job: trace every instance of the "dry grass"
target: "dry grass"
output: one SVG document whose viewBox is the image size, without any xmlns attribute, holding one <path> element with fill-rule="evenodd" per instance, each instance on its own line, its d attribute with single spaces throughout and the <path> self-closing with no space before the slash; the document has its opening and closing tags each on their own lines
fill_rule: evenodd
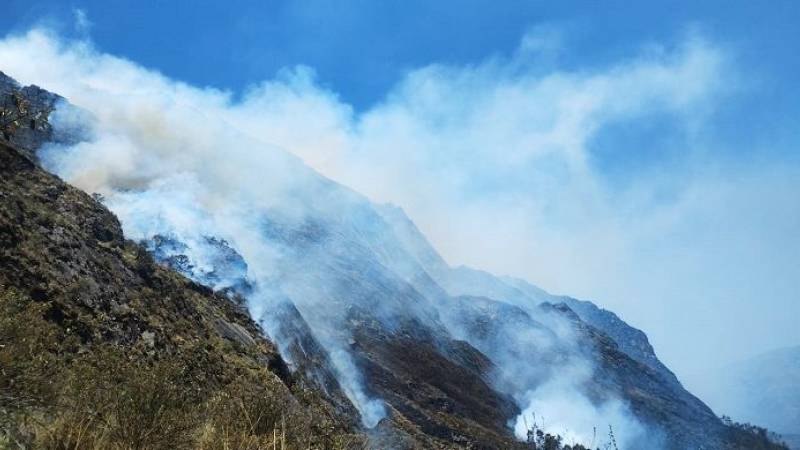
<svg viewBox="0 0 800 450">
<path fill-rule="evenodd" d="M 347 449 L 364 448 L 363 437 L 338 431 L 298 403 L 277 379 L 263 367 L 238 367 L 235 359 L 200 358 L 191 352 L 168 355 L 148 355 L 115 345 L 101 343 L 87 347 L 46 319 L 47 304 L 34 302 L 14 292 L 0 292 L 0 449 L 88 450 L 232 450 Z M 205 373 L 230 370 L 225 383 L 216 383 Z M 215 351 L 213 346 L 198 351 Z"/>
</svg>

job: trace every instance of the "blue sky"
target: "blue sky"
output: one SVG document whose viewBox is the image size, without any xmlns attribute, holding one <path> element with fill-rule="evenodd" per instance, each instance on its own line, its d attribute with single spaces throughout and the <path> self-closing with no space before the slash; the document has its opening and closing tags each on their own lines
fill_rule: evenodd
<svg viewBox="0 0 800 450">
<path fill-rule="evenodd" d="M 786 146 L 800 140 L 800 127 L 794 126 L 800 113 L 800 86 L 795 81 L 800 73 L 800 26 L 800 3 L 789 0 L 768 2 L 726 1 L 631 2 L 627 1 L 573 2 L 464 0 L 460 1 L 391 0 L 209 1 L 6 0 L 0 30 L 19 31 L 41 23 L 59 29 L 63 35 L 79 36 L 87 31 L 75 29 L 75 10 L 85 11 L 92 40 L 102 51 L 121 56 L 190 84 L 230 90 L 236 95 L 251 85 L 271 78 L 283 68 L 304 65 L 315 69 L 318 81 L 360 112 L 380 101 L 409 70 L 435 63 L 472 65 L 494 55 L 510 55 L 518 47 L 521 36 L 534 27 L 557 29 L 566 49 L 551 60 L 536 62 L 563 70 L 586 70 L 611 63 L 650 43 L 670 42 L 690 30 L 699 30 L 706 37 L 733 50 L 737 64 L 748 69 L 749 80 L 736 97 L 714 113 L 713 138 L 717 148 L 739 151 L 748 143 L 750 150 L 788 152 Z M 670 157 L 670 142 L 662 142 L 657 123 L 664 123 L 662 116 L 646 127 L 607 129 L 601 138 L 613 139 L 617 149 L 647 141 L 650 151 L 638 153 L 637 159 L 623 158 L 603 144 L 598 146 L 597 163 L 609 169 L 612 177 L 652 158 L 659 163 Z"/>
<path fill-rule="evenodd" d="M 406 70 L 434 63 L 470 63 L 480 61 L 488 55 L 512 53 L 527 28 L 548 23 L 567 30 L 570 52 L 560 55 L 559 65 L 566 68 L 603 64 L 623 56 L 644 42 L 669 40 L 688 27 L 699 26 L 710 37 L 733 45 L 744 63 L 756 66 L 775 87 L 768 92 L 775 111 L 796 106 L 800 88 L 790 80 L 800 71 L 800 56 L 792 43 L 800 41 L 800 5 L 793 1 L 714 1 L 636 2 L 624 1 L 572 2 L 465 0 L 461 1 L 389 0 L 383 1 L 351 0 L 227 1 L 69 0 L 6 0 L 0 22 L 0 30 L 24 29 L 43 20 L 60 23 L 65 32 L 71 30 L 73 9 L 85 10 L 92 24 L 91 36 L 103 51 L 125 56 L 169 76 L 195 84 L 236 90 L 273 76 L 280 68 L 302 64 L 316 68 L 321 80 L 359 108 L 379 100 Z"/>
<path fill-rule="evenodd" d="M 97 52 L 71 59 L 34 36 L 20 42 L 0 41 L 0 70 L 62 93 L 86 108 L 107 106 L 68 78 L 86 76 L 110 85 L 120 69 L 119 91 L 138 87 L 124 84 L 133 79 L 177 95 L 176 82 L 197 86 L 185 99 L 215 110 L 254 136 L 292 151 L 319 171 L 379 201 L 391 201 L 403 207 L 450 262 L 525 277 L 551 291 L 596 300 L 649 333 L 660 355 L 685 378 L 701 364 L 720 363 L 800 341 L 796 319 L 800 314 L 800 199 L 800 1 L 615 2 L 461 1 L 62 1 L 5 0 L 0 31 L 22 36 L 33 26 L 48 26 L 63 38 L 90 38 Z M 135 65 L 103 70 L 104 53 L 127 59 Z M 154 81 L 148 70 L 161 72 L 168 79 Z M 231 91 L 231 98 L 218 95 L 207 87 Z M 88 21 L 76 21 L 76 11 L 82 11 Z"/>
</svg>

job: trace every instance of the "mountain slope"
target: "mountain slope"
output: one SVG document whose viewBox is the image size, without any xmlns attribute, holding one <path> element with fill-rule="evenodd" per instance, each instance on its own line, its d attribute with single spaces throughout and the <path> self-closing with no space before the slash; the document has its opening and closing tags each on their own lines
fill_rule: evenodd
<svg viewBox="0 0 800 450">
<path fill-rule="evenodd" d="M 594 368 L 592 375 L 583 380 L 589 391 L 601 397 L 619 395 L 650 430 L 651 434 L 663 433 L 663 442 L 648 442 L 648 446 L 665 446 L 669 448 L 736 448 L 737 444 L 749 449 L 771 444 L 751 439 L 747 433 L 722 423 L 704 403 L 683 388 L 673 373 L 659 361 L 643 332 L 628 325 L 614 314 L 588 302 L 562 296 L 554 296 L 522 280 L 510 277 L 498 277 L 486 272 L 462 266 L 451 268 L 437 255 L 425 238 L 399 208 L 382 207 L 381 212 L 415 260 L 425 265 L 425 270 L 450 294 L 458 297 L 461 311 L 457 321 L 470 329 L 461 336 L 486 353 L 500 360 L 514 361 L 531 356 L 559 368 L 553 361 L 575 349 L 559 348 L 556 352 L 532 351 L 531 347 L 547 341 L 541 337 L 531 339 L 520 335 L 519 328 L 547 333 L 547 326 L 536 320 L 546 320 L 541 310 L 554 311 L 567 318 L 578 335 L 572 339 L 587 351 L 583 361 L 592 361 Z M 514 373 L 514 383 L 534 371 L 528 366 L 523 366 L 525 373 Z"/>
<path fill-rule="evenodd" d="M 0 307 L 3 313 L 0 325 L 0 424 L 7 439 L 46 447 L 48 442 L 75 440 L 75 429 L 87 427 L 82 446 L 116 447 L 139 437 L 147 448 L 197 448 L 193 430 L 205 427 L 208 432 L 206 446 L 221 443 L 222 426 L 244 433 L 242 439 L 267 442 L 282 415 L 289 418 L 292 427 L 286 429 L 290 442 L 317 447 L 349 439 L 355 425 L 343 411 L 338 411 L 304 379 L 290 375 L 276 348 L 262 336 L 261 330 L 232 301 L 157 265 L 144 249 L 124 239 L 117 219 L 95 200 L 40 169 L 19 150 L 0 141 Z M 251 411 L 263 415 L 256 430 L 236 429 L 240 424 L 214 416 L 236 406 L 238 398 L 248 402 Z M 75 409 L 93 397 L 142 417 L 128 417 L 113 411 L 97 412 L 109 425 L 93 425 L 95 414 Z M 142 427 L 142 433 L 155 432 L 162 441 L 148 442 L 145 437 L 123 434 L 127 426 Z M 131 404 L 114 393 L 126 389 L 145 405 Z M 148 427 L 137 419 L 163 421 L 169 428 Z M 161 404 L 165 412 L 147 411 L 148 404 Z M 260 396 L 271 399 L 270 406 L 254 401 Z M 80 379 L 91 373 L 92 380 Z"/>
<path fill-rule="evenodd" d="M 92 358 L 89 367 L 104 367 L 100 360 L 122 348 L 146 365 L 176 364 L 188 383 L 180 389 L 174 381 L 166 384 L 173 396 L 192 390 L 202 397 L 177 403 L 211 406 L 200 418 L 212 420 L 218 398 L 251 403 L 253 390 L 268 388 L 271 397 L 276 395 L 297 430 L 287 433 L 303 445 L 342 445 L 362 439 L 352 431 L 364 430 L 373 448 L 519 448 L 532 427 L 557 432 L 576 442 L 591 442 L 593 428 L 612 424 L 620 444 L 629 448 L 772 448 L 770 443 L 723 423 L 703 404 L 668 377 L 615 340 L 615 328 L 627 324 L 583 318 L 558 299 L 538 290 L 514 285 L 484 272 L 449 267 L 400 210 L 376 206 L 360 195 L 313 172 L 295 158 L 241 137 L 224 124 L 198 116 L 210 133 L 232 140 L 225 145 L 253 145 L 252 152 L 229 156 L 225 147 L 195 156 L 184 135 L 176 157 L 157 145 L 155 154 L 146 154 L 150 178 L 128 173 L 106 178 L 100 203 L 46 173 L 22 154 L 35 155 L 35 147 L 23 152 L 4 145 L 2 241 L 12 317 L 50 318 L 49 314 L 30 305 L 56 305 L 56 335 L 77 334 L 77 345 L 46 351 L 60 365 L 76 354 Z M 69 138 L 45 153 L 78 168 L 102 169 L 108 158 L 81 158 L 76 148 L 104 153 L 102 121 L 85 125 L 93 128 L 86 146 L 71 147 Z M 247 163 L 251 153 L 258 153 L 267 181 L 249 190 L 243 181 L 229 182 L 238 158 Z M 274 410 L 254 438 L 269 440 L 277 418 Z M 161 106 L 165 115 L 148 117 L 149 123 L 169 123 L 169 98 Z M 103 205 L 118 215 L 126 237 L 140 240 L 143 247 L 124 240 L 117 221 Z M 225 153 L 225 164 L 208 164 L 215 151 Z M 245 387 L 226 390 L 244 372 Z M 118 126 L 114 139 L 125 139 L 125 126 Z M 3 334 L 20 333 L 11 320 Z M 260 329 L 240 310 L 244 304 Z M 48 159 L 49 167 L 57 172 L 63 167 Z M 87 179 L 65 170 L 79 184 Z M 157 136 L 173 131 L 163 124 Z M 219 429 L 213 420 L 201 428 Z M 19 384 L 5 390 L 16 396 Z M 102 369 L 91 376 L 103 381 Z M 181 167 L 177 173 L 162 168 Z M 260 334 L 269 335 L 275 347 Z"/>
<path fill-rule="evenodd" d="M 54 140 L 55 137 L 52 128 L 47 119 L 57 103 L 62 100 L 60 97 L 36 86 L 20 86 L 17 82 L 0 71 L 0 137 L 14 145 L 28 157 L 35 158 L 34 152 L 45 142 Z"/>
</svg>

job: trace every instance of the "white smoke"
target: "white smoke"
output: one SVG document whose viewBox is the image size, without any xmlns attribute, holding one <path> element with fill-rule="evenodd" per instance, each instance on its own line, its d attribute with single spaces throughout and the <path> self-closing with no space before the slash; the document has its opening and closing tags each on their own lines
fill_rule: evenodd
<svg viewBox="0 0 800 450">
<path fill-rule="evenodd" d="M 139 240 L 163 234 L 187 245 L 189 258 L 203 272 L 213 271 L 205 239 L 210 236 L 227 241 L 247 262 L 247 278 L 257 283 L 248 298 L 251 314 L 271 331 L 270 309 L 286 295 L 295 302 L 328 352 L 343 388 L 361 413 L 365 426 L 374 426 L 386 413 L 381 401 L 367 394 L 340 327 L 327 319 L 342 314 L 330 301 L 332 284 L 321 267 L 302 269 L 290 250 L 263 239 L 266 219 L 299 223 L 312 213 L 337 223 L 344 210 L 364 201 L 326 183 L 307 165 L 378 200 L 395 202 L 405 207 L 449 258 L 475 262 L 488 255 L 487 264 L 511 273 L 540 274 L 563 287 L 573 272 L 563 269 L 577 263 L 582 273 L 594 270 L 606 275 L 617 266 L 611 255 L 628 255 L 627 220 L 592 171 L 587 146 L 591 136 L 608 123 L 647 114 L 652 108 L 684 116 L 688 127 L 701 120 L 724 66 L 724 54 L 694 37 L 672 51 L 661 49 L 594 74 L 529 71 L 522 54 L 468 68 L 433 66 L 410 73 L 381 104 L 359 115 L 333 93 L 318 86 L 310 68 L 294 68 L 248 90 L 239 102 L 228 92 L 188 86 L 120 58 L 97 52 L 89 42 L 64 42 L 42 29 L 0 40 L 2 69 L 25 84 L 34 83 L 60 94 L 91 115 L 86 141 L 70 147 L 48 147 L 40 155 L 47 167 L 84 190 L 102 194 L 107 204 L 120 218 L 127 237 Z M 612 424 L 620 442 L 636 442 L 644 429 L 620 401 L 591 402 L 580 389 L 593 369 L 573 360 L 560 366 L 562 378 L 530 379 L 509 390 L 524 412 L 511 424 L 519 436 L 534 413 L 546 417 L 545 428 L 586 443 L 591 428 Z M 383 251 L 379 260 L 409 282 L 414 268 L 404 265 L 403 250 L 368 242 Z M 517 381 L 532 374 L 531 363 L 487 351 Z M 56 127 L 78 129 L 88 120 L 81 112 L 62 107 L 53 118 Z M 530 330 L 514 330 L 513 339 L 520 348 L 547 348 L 549 340 Z M 645 191 L 625 196 L 622 209 L 627 211 L 646 204 L 657 187 L 648 185 Z M 654 213 L 644 236 L 672 220 L 673 209 Z M 453 335 L 474 341 L 468 332 L 451 327 Z M 565 341 L 557 321 L 545 324 Z M 232 280 L 221 280 L 217 288 L 229 286 Z M 591 223 L 590 231 L 575 224 Z"/>
<path fill-rule="evenodd" d="M 349 152 L 354 142 L 349 108 L 338 103 L 334 96 L 317 88 L 306 68 L 284 74 L 282 78 L 252 89 L 241 103 L 234 103 L 226 93 L 183 85 L 117 57 L 98 53 L 87 42 L 63 43 L 45 31 L 35 30 L 22 37 L 8 38 L 0 44 L 0 57 L 22 82 L 39 84 L 63 95 L 80 110 L 65 105 L 54 114 L 52 121 L 56 129 L 81 130 L 86 140 L 75 145 L 46 147 L 39 154 L 46 167 L 88 192 L 98 192 L 120 219 L 127 237 L 140 241 L 163 235 L 186 245 L 181 250 L 201 274 L 214 271 L 206 238 L 213 237 L 228 242 L 247 262 L 247 279 L 255 281 L 255 289 L 248 297 L 251 314 L 273 333 L 275 324 L 269 318 L 275 304 L 288 295 L 297 306 L 328 353 L 343 390 L 360 411 L 365 426 L 372 427 L 387 414 L 381 401 L 364 392 L 361 376 L 346 346 L 347 339 L 335 320 L 339 306 L 331 304 L 333 284 L 323 268 L 293 266 L 295 259 L 263 236 L 264 219 L 302 220 L 312 212 L 332 220 L 353 202 L 344 190 L 328 198 L 332 188 L 291 154 L 264 142 L 277 142 L 322 167 L 349 159 L 327 153 L 332 148 Z M 627 411 L 604 404 L 596 407 L 577 390 L 586 377 L 568 373 L 575 365 L 554 366 L 564 377 L 560 383 L 534 387 L 541 377 L 535 377 L 532 363 L 495 356 L 508 378 L 516 378 L 513 394 L 528 415 L 535 408 L 546 408 L 562 420 L 552 424 L 584 432 L 589 423 L 602 424 L 612 420 L 624 427 L 634 419 L 617 419 Z M 409 257 L 388 238 L 370 243 L 368 235 L 363 236 L 381 261 L 410 282 L 416 266 L 404 263 Z M 543 348 L 550 343 L 534 330 L 514 330 L 517 348 Z M 553 398 L 558 392 L 580 400 L 581 418 L 566 416 Z M 363 120 L 370 130 L 364 142 L 374 142 L 376 121 L 374 113 Z M 212 287 L 225 288 L 234 282 L 222 278 Z M 379 314 L 391 321 L 391 309 Z M 314 154 L 329 157 L 314 161 Z M 361 221 L 354 215 L 345 220 Z"/>
<path fill-rule="evenodd" d="M 45 31 L 36 30 L 20 38 L 9 38 L 0 44 L 4 61 L 23 82 L 40 84 L 68 98 L 78 109 L 63 105 L 52 118 L 56 130 L 85 128 L 86 141 L 66 147 L 53 145 L 41 151 L 40 157 L 45 166 L 78 187 L 103 196 L 107 205 L 120 217 L 126 237 L 143 241 L 161 235 L 180 242 L 188 259 L 200 274 L 215 271 L 209 259 L 208 237 L 227 241 L 247 261 L 247 279 L 257 280 L 249 305 L 254 318 L 268 325 L 262 316 L 269 314 L 280 270 L 275 266 L 283 251 L 263 240 L 261 219 L 275 208 L 285 217 L 302 216 L 309 205 L 293 196 L 295 192 L 313 194 L 321 178 L 288 153 L 247 137 L 227 121 L 233 107 L 224 93 L 184 86 L 119 58 L 97 53 L 85 42 L 64 44 Z M 364 424 L 370 428 L 386 415 L 382 404 L 364 392 L 359 374 L 341 340 L 328 337 L 322 327 L 313 327 L 316 337 L 327 351 L 343 389 L 361 413 Z M 294 300 L 308 311 L 324 303 L 324 298 L 305 296 Z M 214 288 L 225 288 L 234 282 L 223 278 Z M 92 116 L 88 125 L 86 110 Z M 20 55 L 38 55 L 32 59 Z"/>
<path fill-rule="evenodd" d="M 577 443 L 596 448 L 602 443 L 610 443 L 609 431 L 614 433 L 614 439 L 620 448 L 643 448 L 636 445 L 643 441 L 648 430 L 637 421 L 625 404 L 617 400 L 608 401 L 598 405 L 592 402 L 584 395 L 576 390 L 571 383 L 562 384 L 556 379 L 526 393 L 528 400 L 527 406 L 515 420 L 514 431 L 518 438 L 526 439 L 529 431 L 537 427 L 551 433 L 559 434 L 566 443 Z M 646 448 L 659 448 L 653 445 Z"/>
</svg>

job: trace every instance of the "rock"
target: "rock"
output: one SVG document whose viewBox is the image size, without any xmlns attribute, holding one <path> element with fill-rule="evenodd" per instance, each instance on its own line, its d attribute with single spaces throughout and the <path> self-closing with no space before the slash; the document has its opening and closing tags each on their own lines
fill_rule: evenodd
<svg viewBox="0 0 800 450">
<path fill-rule="evenodd" d="M 256 342 L 246 329 L 239 325 L 234 323 L 231 323 L 221 318 L 214 321 L 214 324 L 216 329 L 222 337 L 228 340 L 239 344 L 245 347 L 254 346 Z"/>
<path fill-rule="evenodd" d="M 36 160 L 35 153 L 43 143 L 53 140 L 53 130 L 47 119 L 61 98 L 36 86 L 23 87 L 2 72 L 0 72 L 0 134 L 3 139 L 15 145 L 23 151 L 27 157 Z"/>
<path fill-rule="evenodd" d="M 148 348 L 154 348 L 155 346 L 155 333 L 154 333 L 150 331 L 146 331 L 141 334 L 141 339 L 145 344 Z"/>
</svg>

